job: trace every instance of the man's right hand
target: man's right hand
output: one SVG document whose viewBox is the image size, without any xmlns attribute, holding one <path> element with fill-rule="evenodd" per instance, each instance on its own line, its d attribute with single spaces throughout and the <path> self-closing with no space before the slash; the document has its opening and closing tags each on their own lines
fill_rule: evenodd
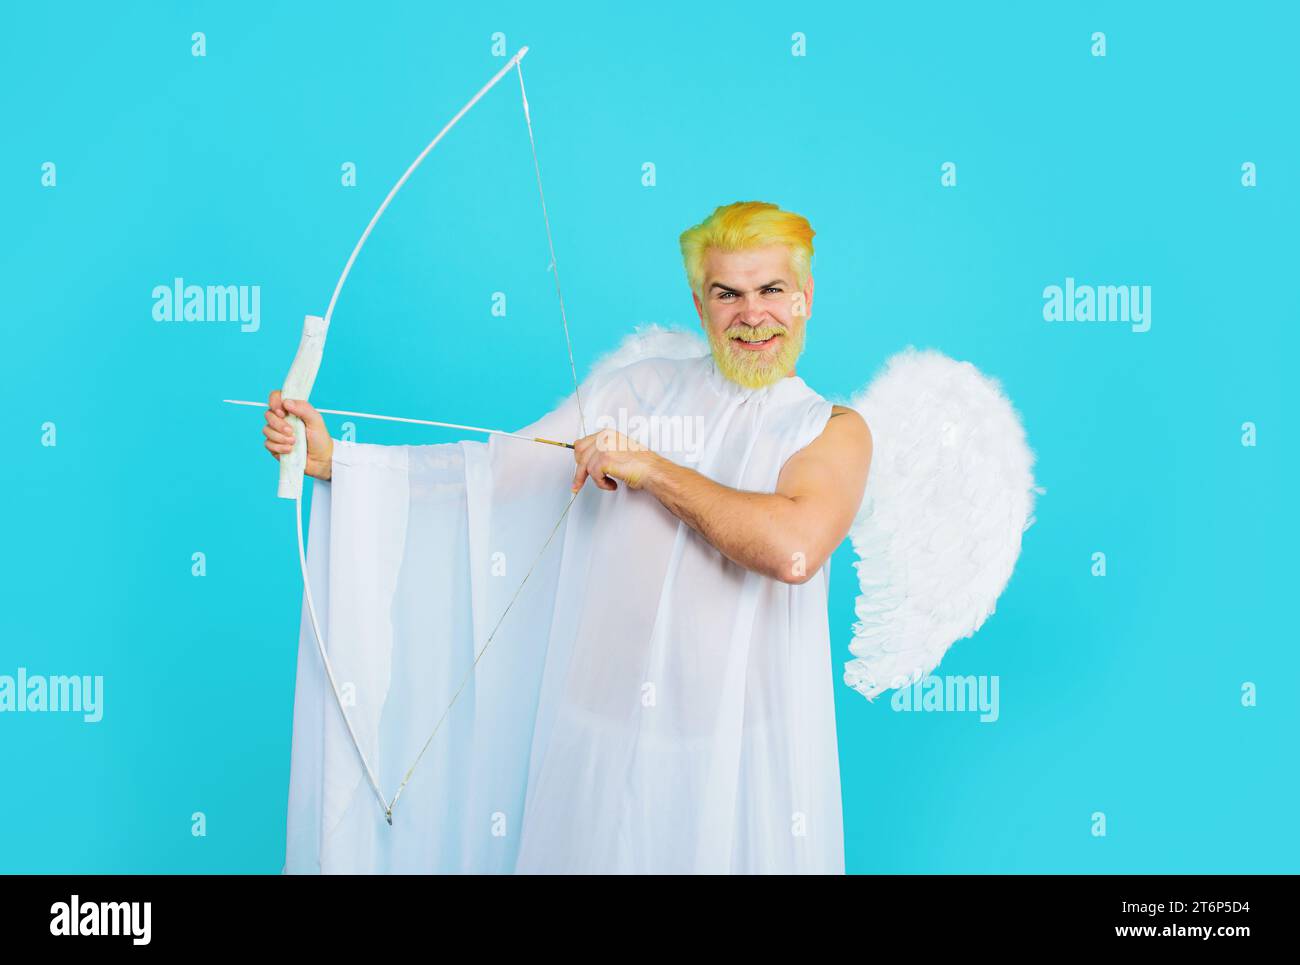
<svg viewBox="0 0 1300 965">
<path fill-rule="evenodd" d="M 329 480 L 332 475 L 332 458 L 334 443 L 321 416 L 310 403 L 302 400 L 281 400 L 281 390 L 275 390 L 270 394 L 268 407 L 265 411 L 266 425 L 263 431 L 266 438 L 265 448 L 278 460 L 282 454 L 292 451 L 295 440 L 293 428 L 285 419 L 288 414 L 296 415 L 302 420 L 306 429 L 307 455 L 305 474 L 321 480 Z"/>
</svg>

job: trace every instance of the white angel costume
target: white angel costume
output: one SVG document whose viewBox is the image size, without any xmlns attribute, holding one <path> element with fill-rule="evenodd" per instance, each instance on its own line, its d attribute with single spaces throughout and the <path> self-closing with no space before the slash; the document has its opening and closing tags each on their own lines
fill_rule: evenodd
<svg viewBox="0 0 1300 965">
<path fill-rule="evenodd" d="M 336 442 L 332 481 L 315 483 L 307 564 L 338 693 L 328 680 L 306 611 L 299 643 L 285 872 L 841 873 L 845 868 L 828 615 L 829 562 L 804 585 L 783 584 L 730 562 L 646 492 L 586 487 L 573 499 L 571 451 L 495 436 L 485 443 L 393 446 Z M 953 641 L 978 629 L 1009 579 L 1032 508 L 1032 460 L 1019 421 L 993 381 L 936 353 L 907 352 L 854 401 L 873 429 L 875 453 L 863 507 L 852 533 L 863 591 L 845 681 L 869 697 L 929 673 Z M 759 390 L 744 389 L 719 374 L 701 338 L 656 331 L 632 337 L 593 373 L 574 396 L 520 434 L 567 440 L 609 425 L 727 487 L 772 493 L 783 464 L 822 433 L 832 406 L 796 376 Z M 402 787 L 390 824 L 367 778 L 366 762 L 384 793 Z"/>
</svg>

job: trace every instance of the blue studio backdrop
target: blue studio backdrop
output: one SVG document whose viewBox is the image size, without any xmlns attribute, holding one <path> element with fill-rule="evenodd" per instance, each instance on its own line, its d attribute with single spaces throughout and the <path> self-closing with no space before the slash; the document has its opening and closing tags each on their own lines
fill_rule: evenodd
<svg viewBox="0 0 1300 965">
<path fill-rule="evenodd" d="M 858 590 L 847 543 L 833 559 L 831 611 L 848 870 L 892 872 L 1295 872 L 1300 866 L 1296 632 L 1286 607 L 1295 577 L 1297 420 L 1284 374 L 1297 350 L 1295 281 L 1298 167 L 1296 13 L 1292 4 L 781 4 L 766 1 L 710 4 L 179 3 L 9 6 L 0 29 L 0 278 L 6 298 L 1 417 L 5 522 L 0 678 L 78 676 L 98 681 L 95 711 L 0 711 L 0 870 L 35 872 L 279 872 L 282 861 L 301 586 L 291 502 L 275 498 L 277 465 L 262 448 L 262 414 L 220 400 L 266 398 L 285 376 L 307 314 L 323 314 L 336 278 L 367 218 L 421 147 L 520 46 L 579 374 L 640 323 L 696 326 L 676 236 L 724 202 L 767 199 L 808 217 L 816 230 L 816 296 L 800 376 L 827 397 L 847 397 L 903 346 L 934 347 L 999 379 L 1025 422 L 1042 494 L 1014 577 L 982 631 L 954 647 L 935 674 L 975 676 L 997 694 L 993 712 L 907 710 L 887 696 L 870 703 L 841 683 Z M 547 412 L 572 386 L 517 82 L 508 76 L 435 149 L 376 228 L 340 300 L 313 399 L 318 405 L 512 428 Z M 246 312 L 233 320 L 161 320 L 175 284 L 236 287 Z M 1053 315 L 1051 290 L 1130 285 L 1129 316 L 1103 321 Z M 375 443 L 446 443 L 463 433 L 329 418 L 332 432 Z"/>
</svg>

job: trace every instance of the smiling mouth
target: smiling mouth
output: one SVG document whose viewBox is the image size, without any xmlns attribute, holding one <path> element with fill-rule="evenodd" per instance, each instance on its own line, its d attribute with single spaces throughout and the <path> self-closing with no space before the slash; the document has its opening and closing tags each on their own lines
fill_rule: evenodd
<svg viewBox="0 0 1300 965">
<path fill-rule="evenodd" d="M 781 336 L 780 334 L 775 334 L 761 341 L 755 341 L 740 335 L 732 336 L 732 341 L 738 344 L 741 349 L 752 351 L 760 351 L 775 343 Z"/>
</svg>

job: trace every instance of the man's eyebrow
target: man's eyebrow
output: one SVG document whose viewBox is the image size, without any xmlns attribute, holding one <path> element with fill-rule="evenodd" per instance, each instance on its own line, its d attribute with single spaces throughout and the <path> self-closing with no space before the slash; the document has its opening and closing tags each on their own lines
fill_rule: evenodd
<svg viewBox="0 0 1300 965">
<path fill-rule="evenodd" d="M 714 281 L 710 287 L 710 291 L 714 288 L 721 288 L 725 291 L 740 294 L 740 290 L 732 288 L 718 281 Z M 784 279 L 776 279 L 760 286 L 757 290 L 761 290 L 769 287 L 786 286 L 787 284 Z"/>
</svg>

